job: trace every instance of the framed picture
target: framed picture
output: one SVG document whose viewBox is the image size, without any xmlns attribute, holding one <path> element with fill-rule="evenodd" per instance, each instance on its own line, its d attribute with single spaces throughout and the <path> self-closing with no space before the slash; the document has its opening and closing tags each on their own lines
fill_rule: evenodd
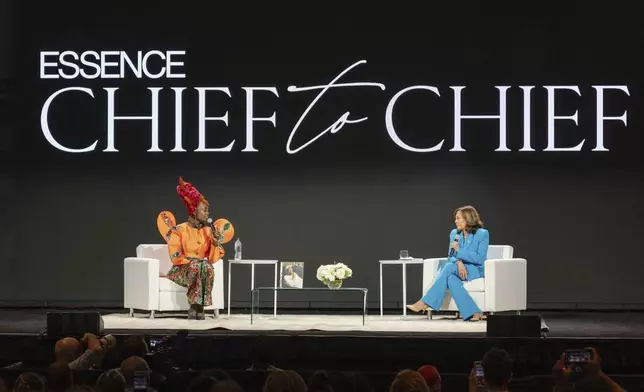
<svg viewBox="0 0 644 392">
<path fill-rule="evenodd" d="M 281 270 L 280 287 L 283 288 L 303 288 L 303 278 L 304 262 L 281 262 L 280 266 Z"/>
</svg>

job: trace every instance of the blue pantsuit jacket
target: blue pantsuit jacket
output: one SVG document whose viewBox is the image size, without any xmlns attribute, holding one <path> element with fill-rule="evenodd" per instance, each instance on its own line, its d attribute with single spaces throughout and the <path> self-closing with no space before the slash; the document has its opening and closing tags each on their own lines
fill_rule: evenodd
<svg viewBox="0 0 644 392">
<path fill-rule="evenodd" d="M 462 316 L 463 320 L 468 320 L 476 313 L 480 313 L 481 311 L 463 286 L 463 282 L 458 275 L 457 261 L 462 261 L 467 270 L 467 281 L 473 280 L 479 278 L 484 277 L 484 265 L 487 255 L 489 244 L 489 232 L 485 229 L 480 228 L 474 233 L 469 233 L 466 239 L 462 232 L 459 237 L 459 251 L 454 253 L 454 255 L 448 258 L 447 263 L 439 273 L 436 278 L 432 286 L 421 300 L 433 310 L 439 310 L 447 289 L 449 289 Z M 450 232 L 450 247 L 448 247 L 448 252 L 457 234 L 457 230 L 455 229 Z"/>
</svg>

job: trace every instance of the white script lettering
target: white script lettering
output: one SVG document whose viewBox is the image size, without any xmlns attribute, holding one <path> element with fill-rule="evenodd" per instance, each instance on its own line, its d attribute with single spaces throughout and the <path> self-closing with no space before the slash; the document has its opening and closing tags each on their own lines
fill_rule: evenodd
<svg viewBox="0 0 644 392">
<path fill-rule="evenodd" d="M 325 134 L 329 132 L 333 134 L 337 133 L 345 124 L 358 123 L 365 121 L 369 117 L 365 117 L 353 120 L 349 119 L 350 112 L 345 112 L 337 121 L 307 142 L 295 149 L 291 149 L 291 144 L 296 133 L 300 125 L 311 110 L 315 105 L 330 88 L 353 87 L 377 87 L 384 91 L 386 86 L 380 83 L 362 82 L 341 83 L 335 84 L 339 79 L 352 69 L 362 64 L 366 63 L 366 60 L 361 60 L 348 67 L 332 80 L 329 84 L 304 87 L 290 86 L 286 90 L 290 92 L 296 92 L 316 90 L 322 90 L 318 94 L 305 110 L 298 120 L 291 132 L 286 145 L 286 149 L 289 154 L 295 154 L 313 143 Z"/>
</svg>

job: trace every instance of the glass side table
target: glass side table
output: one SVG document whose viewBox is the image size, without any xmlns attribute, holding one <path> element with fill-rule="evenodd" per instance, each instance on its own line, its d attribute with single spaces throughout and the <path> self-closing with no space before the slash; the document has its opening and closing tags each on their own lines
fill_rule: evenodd
<svg viewBox="0 0 644 392">
<path fill-rule="evenodd" d="M 308 291 L 331 292 L 363 292 L 363 304 L 362 325 L 365 325 L 365 322 L 367 310 L 367 299 L 368 289 L 364 288 L 344 287 L 337 289 L 330 289 L 321 285 L 320 287 L 289 288 L 273 287 L 263 287 L 253 288 L 251 291 L 251 323 L 252 325 L 255 312 L 255 308 L 257 307 L 257 312 L 259 315 L 259 305 L 261 292 L 273 292 L 276 298 L 278 292 L 291 291 Z"/>
</svg>

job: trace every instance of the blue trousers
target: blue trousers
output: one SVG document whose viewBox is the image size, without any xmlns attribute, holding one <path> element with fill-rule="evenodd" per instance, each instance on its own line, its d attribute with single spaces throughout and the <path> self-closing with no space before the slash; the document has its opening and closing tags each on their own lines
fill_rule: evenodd
<svg viewBox="0 0 644 392">
<path fill-rule="evenodd" d="M 458 275 L 458 266 L 454 263 L 447 263 L 437 276 L 432 286 L 428 291 L 420 300 L 428 305 L 433 310 L 440 310 L 447 289 L 449 289 L 462 316 L 463 320 L 467 320 L 472 317 L 475 313 L 480 313 L 481 311 L 464 287 L 463 282 Z M 470 264 L 465 264 L 467 271 L 467 281 L 482 277 L 478 266 Z"/>
</svg>

